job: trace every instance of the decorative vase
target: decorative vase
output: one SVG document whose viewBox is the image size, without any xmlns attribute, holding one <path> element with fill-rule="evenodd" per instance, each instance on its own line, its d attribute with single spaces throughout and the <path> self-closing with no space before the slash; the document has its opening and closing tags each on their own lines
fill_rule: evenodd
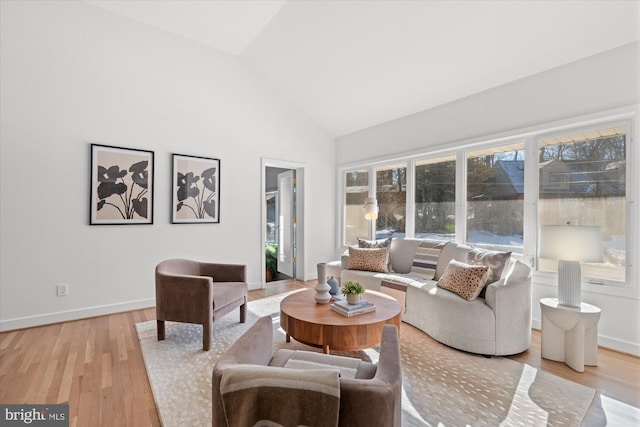
<svg viewBox="0 0 640 427">
<path fill-rule="evenodd" d="M 346 297 L 347 303 L 350 304 L 356 304 L 359 302 L 360 298 L 360 294 L 347 294 Z"/>
<path fill-rule="evenodd" d="M 331 295 L 328 291 L 332 288 L 326 283 L 326 263 L 317 263 L 318 278 L 318 282 L 314 289 L 316 290 L 315 299 L 318 304 L 327 304 L 331 299 Z"/>
<path fill-rule="evenodd" d="M 327 283 L 330 287 L 329 293 L 332 295 L 336 295 L 339 291 L 339 284 L 337 280 L 332 276 L 327 280 Z"/>
</svg>

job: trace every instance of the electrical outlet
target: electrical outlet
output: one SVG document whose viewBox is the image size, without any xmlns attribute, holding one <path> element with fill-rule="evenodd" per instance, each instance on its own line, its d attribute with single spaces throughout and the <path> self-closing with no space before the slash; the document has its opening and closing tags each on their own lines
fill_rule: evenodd
<svg viewBox="0 0 640 427">
<path fill-rule="evenodd" d="M 56 288 L 56 295 L 59 297 L 68 296 L 68 284 L 64 283 L 60 283 L 62 284 L 58 284 Z"/>
</svg>

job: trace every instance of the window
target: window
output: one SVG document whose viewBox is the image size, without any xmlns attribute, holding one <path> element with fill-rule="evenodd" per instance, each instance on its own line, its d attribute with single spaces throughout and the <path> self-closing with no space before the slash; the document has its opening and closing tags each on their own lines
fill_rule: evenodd
<svg viewBox="0 0 640 427">
<path fill-rule="evenodd" d="M 582 277 L 615 281 L 625 281 L 626 251 L 626 126 L 618 126 L 581 133 L 574 133 L 544 138 L 538 141 L 539 157 L 539 185 L 538 224 L 543 225 L 558 225 L 565 224 L 601 226 L 603 235 L 603 255 L 604 263 L 582 265 Z M 540 271 L 557 272 L 557 261 L 544 259 L 540 259 L 538 265 Z"/>
<path fill-rule="evenodd" d="M 357 237 L 368 238 L 368 223 L 364 216 L 363 207 L 365 199 L 368 197 L 369 185 L 369 173 L 367 169 L 359 170 L 347 171 L 344 176 L 345 180 L 345 194 L 344 217 L 345 224 L 344 231 L 344 245 L 351 245 L 357 244 Z"/>
<path fill-rule="evenodd" d="M 523 253 L 524 174 L 525 168 L 524 143 L 519 143 L 471 152 L 467 154 L 467 231 L 466 242 L 475 246 L 521 254 Z"/>
<path fill-rule="evenodd" d="M 552 185 L 562 185 L 568 182 L 568 177 L 566 173 L 550 173 L 549 176 L 549 183 Z"/>
<path fill-rule="evenodd" d="M 556 123 L 493 140 L 452 143 L 446 146 L 434 147 L 434 151 L 397 156 L 392 160 L 347 166 L 339 171 L 345 183 L 345 212 L 342 233 L 344 244 L 355 244 L 358 237 L 366 237 L 371 226 L 376 238 L 403 237 L 427 238 L 452 241 L 493 250 L 513 252 L 513 257 L 537 269 L 536 280 L 546 284 L 557 283 L 548 273 L 557 273 L 557 260 L 536 259 L 538 226 L 554 224 L 596 225 L 602 228 L 603 263 L 582 263 L 582 277 L 588 282 L 605 286 L 588 286 L 594 292 L 631 295 L 638 287 L 632 261 L 637 258 L 635 241 L 627 237 L 637 234 L 640 209 L 631 196 L 637 193 L 637 183 L 631 181 L 627 166 L 627 158 L 630 152 L 632 125 L 637 119 L 634 112 L 627 111 L 606 117 L 576 118 L 574 123 Z M 365 197 L 377 197 L 379 208 L 379 217 L 373 225 L 364 219 L 363 208 Z"/>
<path fill-rule="evenodd" d="M 278 205 L 278 191 L 272 191 L 270 192 L 266 192 L 265 196 L 266 204 L 266 213 L 267 217 L 266 226 L 266 243 L 278 243 L 278 211 L 277 213 Z"/>
<path fill-rule="evenodd" d="M 451 241 L 455 240 L 455 182 L 456 162 L 455 155 L 445 157 L 415 161 L 415 209 L 414 213 L 415 229 L 415 238 L 428 238 Z"/>
<path fill-rule="evenodd" d="M 376 222 L 376 238 L 382 238 L 391 236 L 396 237 L 404 237 L 406 229 L 406 186 L 407 168 L 406 163 L 402 164 L 376 168 L 376 194 L 379 210 L 378 218 Z"/>
</svg>

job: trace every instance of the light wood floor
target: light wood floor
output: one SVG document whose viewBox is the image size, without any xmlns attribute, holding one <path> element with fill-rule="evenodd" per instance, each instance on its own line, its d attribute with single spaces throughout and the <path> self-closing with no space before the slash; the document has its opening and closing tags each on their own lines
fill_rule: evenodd
<svg viewBox="0 0 640 427">
<path fill-rule="evenodd" d="M 141 310 L 21 330 L 0 333 L 0 404 L 36 404 L 69 403 L 70 426 L 160 426 L 159 420 L 146 373 L 135 329 L 136 323 L 155 319 L 155 308 Z M 598 354 L 599 367 L 586 367 L 585 373 L 577 373 L 564 364 L 540 358 L 540 331 L 533 331 L 532 345 L 528 351 L 510 358 L 575 382 L 597 389 L 601 394 L 640 408 L 640 358 L 601 348 Z M 249 299 L 253 300 L 312 285 L 296 281 L 270 282 L 265 289 L 249 292 Z"/>
</svg>

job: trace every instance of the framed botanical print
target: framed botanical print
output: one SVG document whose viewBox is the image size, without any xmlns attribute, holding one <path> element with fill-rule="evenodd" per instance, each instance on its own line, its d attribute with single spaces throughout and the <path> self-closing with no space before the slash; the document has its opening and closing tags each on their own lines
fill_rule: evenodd
<svg viewBox="0 0 640 427">
<path fill-rule="evenodd" d="M 220 223 L 220 159 L 173 154 L 172 195 L 172 223 Z"/>
<path fill-rule="evenodd" d="M 95 225 L 122 224 L 153 224 L 154 151 L 150 151 L 93 144 L 91 144 L 91 183 L 90 206 L 90 224 Z"/>
</svg>

